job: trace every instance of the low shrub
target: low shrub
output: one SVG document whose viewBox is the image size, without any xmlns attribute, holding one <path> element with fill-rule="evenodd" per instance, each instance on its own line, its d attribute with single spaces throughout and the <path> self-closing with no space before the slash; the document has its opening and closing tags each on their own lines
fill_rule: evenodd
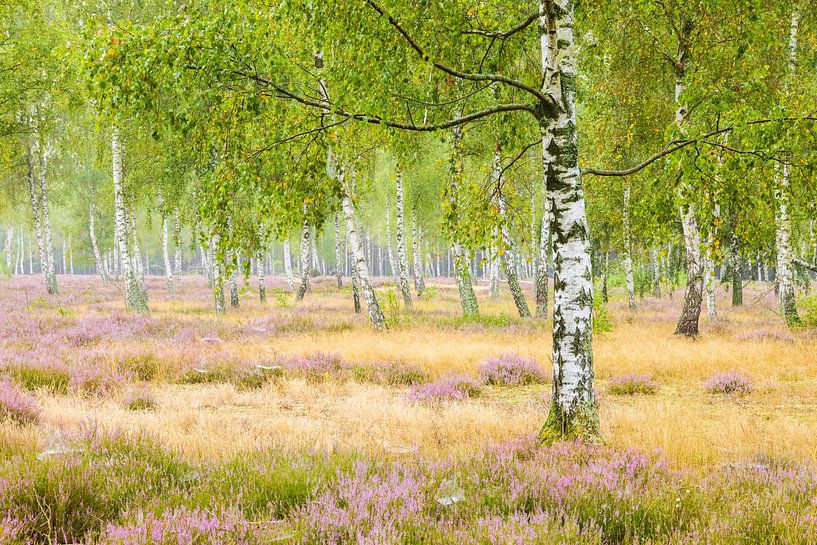
<svg viewBox="0 0 817 545">
<path fill-rule="evenodd" d="M 548 375 L 541 369 L 533 358 L 510 353 L 486 360 L 480 365 L 479 376 L 483 383 L 500 386 L 517 386 L 543 383 L 548 381 Z"/>
<path fill-rule="evenodd" d="M 747 376 L 737 371 L 729 371 L 715 374 L 705 382 L 706 391 L 713 394 L 725 394 L 748 395 L 753 389 L 753 385 L 751 379 Z"/>
<path fill-rule="evenodd" d="M 627 395 L 646 394 L 651 395 L 657 392 L 658 386 L 648 375 L 629 373 L 628 374 L 612 377 L 608 383 L 608 393 L 615 395 Z"/>
<path fill-rule="evenodd" d="M 16 386 L 10 382 L 2 381 L 0 384 L 0 420 L 10 420 L 23 425 L 39 422 L 40 414 L 40 410 L 35 398 L 22 391 Z"/>
<path fill-rule="evenodd" d="M 406 395 L 407 400 L 413 402 L 431 402 L 464 401 L 469 398 L 478 396 L 481 392 L 481 387 L 480 383 L 469 377 L 448 377 L 438 381 L 413 386 Z"/>
</svg>

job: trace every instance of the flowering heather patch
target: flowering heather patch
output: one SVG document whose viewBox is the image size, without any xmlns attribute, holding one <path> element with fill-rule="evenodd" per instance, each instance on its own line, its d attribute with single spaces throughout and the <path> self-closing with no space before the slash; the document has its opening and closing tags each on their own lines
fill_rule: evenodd
<svg viewBox="0 0 817 545">
<path fill-rule="evenodd" d="M 706 381 L 705 386 L 707 392 L 715 394 L 729 394 L 746 395 L 752 392 L 753 386 L 751 379 L 745 375 L 737 371 L 729 371 L 716 374 Z"/>
<path fill-rule="evenodd" d="M 480 379 L 487 384 L 502 386 L 517 386 L 543 383 L 549 379 L 545 372 L 541 369 L 533 358 L 526 357 L 510 353 L 486 360 L 481 364 L 479 372 Z"/>
<path fill-rule="evenodd" d="M 425 384 L 416 385 L 411 388 L 406 396 L 406 400 L 414 402 L 430 402 L 463 401 L 471 397 L 479 396 L 481 390 L 481 386 L 479 382 L 469 377 L 449 377 L 438 381 Z"/>
<path fill-rule="evenodd" d="M 17 383 L 26 390 L 32 391 L 42 388 L 47 389 L 54 393 L 63 393 L 67 391 L 70 379 L 70 369 L 61 361 L 52 357 L 40 357 L 35 359 L 31 353 L 21 353 L 12 359 L 8 360 L 4 368 L 0 369 L 0 376 L 5 376 Z"/>
<path fill-rule="evenodd" d="M 158 407 L 158 403 L 152 393 L 148 390 L 144 389 L 136 390 L 127 395 L 123 401 L 123 405 L 129 410 L 137 411 L 140 410 L 153 410 Z"/>
<path fill-rule="evenodd" d="M 387 362 L 382 362 L 371 365 L 357 365 L 352 368 L 353 375 L 356 379 L 361 381 L 394 386 L 405 385 L 411 386 L 424 383 L 429 380 L 428 374 L 421 368 L 417 365 L 395 361 L 389 361 Z"/>
<path fill-rule="evenodd" d="M 295 357 L 284 362 L 284 367 L 291 375 L 305 378 L 309 381 L 315 382 L 322 381 L 328 378 L 339 378 L 351 367 L 345 363 L 340 355 L 336 354 L 321 352 L 316 352 L 306 356 Z"/>
<path fill-rule="evenodd" d="M 0 420 L 10 419 L 20 424 L 36 423 L 39 419 L 40 415 L 40 411 L 36 401 L 33 397 L 25 393 L 14 385 L 3 380 L 0 384 Z"/>
<path fill-rule="evenodd" d="M 640 374 L 629 373 L 627 374 L 613 377 L 609 380 L 607 389 L 610 394 L 617 395 L 654 394 L 657 392 L 658 386 L 649 376 Z"/>
<path fill-rule="evenodd" d="M 127 381 L 128 377 L 113 369 L 100 365 L 92 364 L 86 367 L 81 367 L 74 370 L 71 376 L 70 383 L 71 387 L 76 391 L 84 395 L 93 396 L 105 396 L 109 395 L 124 385 Z"/>
<path fill-rule="evenodd" d="M 189 545 L 193 544 L 250 545 L 261 543 L 257 528 L 252 525 L 238 513 L 220 513 L 216 515 L 201 509 L 192 510 L 181 508 L 166 512 L 159 516 L 150 513 L 139 517 L 140 520 L 129 525 L 108 524 L 96 545 Z"/>
</svg>

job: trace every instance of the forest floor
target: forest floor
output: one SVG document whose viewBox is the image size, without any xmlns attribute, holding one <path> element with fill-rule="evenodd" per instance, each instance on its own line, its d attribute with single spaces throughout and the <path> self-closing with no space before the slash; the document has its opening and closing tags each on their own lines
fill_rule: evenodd
<svg viewBox="0 0 817 545">
<path fill-rule="evenodd" d="M 184 541 L 151 541 L 145 528 L 188 528 L 239 534 L 262 519 L 276 527 L 249 533 L 305 543 L 413 543 L 414 536 L 440 534 L 430 542 L 526 542 L 551 535 L 555 542 L 627 542 L 650 539 L 657 543 L 810 542 L 817 534 L 813 510 L 817 497 L 817 333 L 806 329 L 790 332 L 781 321 L 770 285 L 747 285 L 744 307 L 731 308 L 728 293 L 719 288 L 717 320 L 701 316 L 702 335 L 692 340 L 672 335 L 683 296 L 642 299 L 636 312 L 629 312 L 622 290 L 613 289 L 608 307 L 613 329 L 595 336 L 595 361 L 602 444 L 537 448 L 531 438 L 543 423 L 550 403 L 550 321 L 518 320 L 508 291 L 491 301 L 484 286 L 478 287 L 482 318 L 463 320 L 453 284 L 436 282 L 411 311 L 397 311 L 382 279 L 377 282 L 391 327 L 386 332 L 372 331 L 364 314 L 353 313 L 350 289 L 319 277 L 303 302 L 293 306 L 281 278 L 268 279 L 268 303 L 259 304 L 253 283 L 242 288 L 241 307 L 216 317 L 205 278 L 185 277 L 181 295 L 169 294 L 163 278 L 149 277 L 150 317 L 126 314 L 119 285 L 77 276 L 60 278 L 61 296 L 43 298 L 40 277 L 18 277 L 0 282 L 0 373 L 7 377 L 3 387 L 30 391 L 39 413 L 29 424 L 3 417 L 3 395 L 0 391 L 0 538 L 60 543 L 83 539 L 127 545 Z M 153 492 L 133 491 L 134 483 L 116 484 L 120 474 L 99 485 L 114 507 L 93 508 L 93 478 L 78 492 L 61 481 L 99 468 L 102 451 L 108 468 L 118 453 Z M 485 385 L 483 364 L 496 357 L 524 366 L 532 357 L 544 378 L 525 385 Z M 470 498 L 469 512 L 452 517 L 413 503 L 432 496 L 438 506 L 458 506 L 461 496 Z M 733 394 L 711 393 L 710 382 L 733 378 L 749 391 Z M 648 383 L 653 393 L 620 396 L 621 382 Z M 514 469 L 500 480 L 496 467 L 498 452 L 511 453 Z M 450 390 L 452 376 L 471 378 L 471 388 Z M 549 481 L 555 474 L 580 480 L 581 486 Z M 246 538 L 218 538 L 205 543 L 256 543 Z M 717 526 L 709 513 L 724 502 Z M 15 491 L 24 482 L 34 492 Z M 188 508 L 183 516 L 167 508 Z M 514 499 L 518 487 L 527 499 Z M 601 489 L 613 499 L 600 501 Z M 257 464 L 235 469 L 238 462 Z"/>
</svg>

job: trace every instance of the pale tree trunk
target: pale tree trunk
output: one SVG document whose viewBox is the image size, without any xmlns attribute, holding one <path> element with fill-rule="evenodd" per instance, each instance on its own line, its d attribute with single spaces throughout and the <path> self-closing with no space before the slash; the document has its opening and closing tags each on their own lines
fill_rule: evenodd
<svg viewBox="0 0 817 545">
<path fill-rule="evenodd" d="M 535 299 L 536 297 L 536 315 L 539 319 L 547 317 L 548 311 L 548 265 L 550 249 L 549 242 L 550 233 L 549 228 L 550 218 L 548 193 L 545 181 L 544 186 L 544 195 L 542 216 L 540 226 L 538 255 L 538 264 L 536 276 Z M 544 171 L 547 172 L 548 165 L 546 164 L 547 152 L 544 148 L 544 143 L 547 135 L 543 132 L 542 137 L 543 141 L 542 156 Z"/>
<path fill-rule="evenodd" d="M 396 227 L 398 270 L 398 282 L 400 290 L 405 305 L 408 309 L 412 307 L 412 302 L 408 280 L 408 269 L 404 222 L 404 203 L 403 192 L 402 173 L 398 170 L 397 174 L 396 189 L 397 187 L 396 206 L 397 213 L 396 218 Z"/>
<path fill-rule="evenodd" d="M 657 298 L 661 298 L 661 271 L 657 248 L 653 246 L 651 250 L 651 265 L 653 277 L 652 279 L 653 283 L 653 295 Z"/>
<path fill-rule="evenodd" d="M 283 243 L 283 258 L 286 277 L 287 279 L 288 291 L 292 292 L 294 287 L 294 281 L 292 267 L 292 260 L 290 244 L 288 237 Z"/>
<path fill-rule="evenodd" d="M 214 306 L 217 315 L 223 315 L 226 311 L 226 307 L 224 289 L 224 282 L 225 268 L 223 263 L 218 257 L 218 244 L 221 237 L 217 234 L 213 234 L 210 239 L 209 253 L 208 262 L 213 280 Z"/>
<path fill-rule="evenodd" d="M 496 298 L 499 294 L 499 263 L 498 250 L 495 242 L 492 246 L 489 256 L 489 298 Z M 499 241 L 498 229 L 494 228 L 493 241 Z"/>
<path fill-rule="evenodd" d="M 145 278 L 145 268 L 142 259 L 137 229 L 135 210 L 135 207 L 132 200 L 129 209 L 130 223 L 133 245 L 133 266 L 138 276 L 138 280 L 140 289 L 143 293 L 146 293 Z"/>
<path fill-rule="evenodd" d="M 26 157 L 27 177 L 32 208 L 34 225 L 39 255 L 43 257 L 44 249 L 43 234 L 41 220 L 41 213 L 39 201 L 39 194 L 35 174 L 33 160 L 34 153 L 30 148 Z M 41 266 L 47 291 L 48 291 L 48 280 L 47 271 L 45 266 Z M 33 265 L 31 265 L 32 259 L 29 259 L 30 264 L 29 269 L 31 274 L 33 274 Z M 31 249 L 29 254 L 31 256 Z"/>
<path fill-rule="evenodd" d="M 340 222 L 340 214 L 336 211 L 334 215 L 335 237 L 335 274 L 338 288 L 342 288 L 343 284 L 342 281 L 343 273 L 342 269 L 343 265 L 342 256 L 342 244 Z"/>
<path fill-rule="evenodd" d="M 94 194 L 91 195 L 89 218 L 89 236 L 94 257 L 98 273 L 102 277 L 103 281 L 108 281 L 107 272 L 99 249 L 95 231 L 95 203 Z"/>
<path fill-rule="evenodd" d="M 305 218 L 303 223 L 300 247 L 300 265 L 301 281 L 296 296 L 296 302 L 301 301 L 304 297 L 308 289 L 309 285 L 310 253 L 310 240 L 311 230 L 307 219 Z"/>
<path fill-rule="evenodd" d="M 700 238 L 695 209 L 690 200 L 690 190 L 683 182 L 679 188 L 680 208 L 686 253 L 687 280 L 682 311 L 677 323 L 675 334 L 693 337 L 699 333 L 699 320 L 703 295 L 702 265 L 700 251 Z M 681 137 L 685 137 L 687 133 L 688 111 L 682 95 L 686 88 L 685 79 L 689 53 L 689 38 L 693 29 L 691 21 L 682 21 L 681 33 L 678 37 L 678 51 L 675 66 L 675 93 L 676 111 L 675 122 Z"/>
<path fill-rule="evenodd" d="M 743 294 L 742 289 L 743 285 L 742 276 L 742 265 L 739 250 L 739 242 L 734 211 L 732 214 L 732 232 L 730 240 L 730 260 L 732 291 L 732 306 L 742 306 L 743 302 Z"/>
<path fill-rule="evenodd" d="M 71 275 L 74 275 L 73 248 L 72 245 L 72 241 L 71 234 L 69 234 L 68 239 L 69 262 L 69 271 Z"/>
<path fill-rule="evenodd" d="M 12 246 L 14 235 L 14 228 L 13 224 L 9 226 L 6 232 L 5 251 L 5 256 L 6 268 L 9 274 L 14 274 L 16 271 L 12 269 Z"/>
<path fill-rule="evenodd" d="M 787 162 L 783 167 L 783 174 L 779 180 L 775 195 L 777 203 L 777 251 L 776 274 L 781 311 L 788 325 L 795 325 L 799 323 L 800 319 L 796 308 L 793 278 L 791 236 L 791 219 L 788 211 L 790 198 L 789 190 L 790 166 Z"/>
<path fill-rule="evenodd" d="M 531 222 L 530 245 L 530 278 L 536 283 L 538 277 L 539 259 L 539 250 L 537 242 L 537 236 L 539 233 L 539 225 L 536 220 L 537 213 L 536 204 L 536 191 L 534 186 L 531 191 Z"/>
<path fill-rule="evenodd" d="M 39 175 L 40 207 L 43 236 L 43 247 L 44 253 L 41 252 L 41 261 L 44 265 L 43 267 L 46 280 L 47 290 L 49 294 L 57 294 L 58 292 L 54 258 L 54 253 L 52 241 L 52 234 L 50 221 L 49 206 L 46 188 L 49 149 L 46 143 L 41 143 L 39 150 L 39 164 L 40 170 Z"/>
<path fill-rule="evenodd" d="M 322 270 L 319 258 L 318 250 L 317 245 L 317 230 L 312 228 L 310 239 L 311 237 L 311 256 L 312 270 L 320 271 Z"/>
<path fill-rule="evenodd" d="M 63 238 L 62 253 L 62 274 L 67 274 L 67 242 L 66 238 Z"/>
<path fill-rule="evenodd" d="M 259 300 L 262 304 L 266 302 L 265 266 L 265 257 L 266 253 L 264 241 L 265 241 L 265 230 L 262 229 L 259 235 L 260 242 L 259 247 L 256 253 L 256 265 L 258 281 Z"/>
<path fill-rule="evenodd" d="M 501 147 L 497 144 L 495 149 L 492 170 L 492 184 L 496 189 L 501 225 L 500 229 L 502 249 L 501 255 L 508 283 L 514 302 L 521 318 L 531 317 L 531 314 L 520 285 L 515 264 L 515 258 L 514 243 L 507 225 L 507 219 L 505 202 L 501 192 L 501 186 L 502 182 L 500 178 L 501 168 Z"/>
<path fill-rule="evenodd" d="M 418 225 L 416 206 L 413 210 L 412 219 L 413 245 L 412 261 L 413 267 L 415 288 L 418 298 L 422 296 L 425 289 L 425 284 L 423 276 L 422 236 L 421 229 Z"/>
<path fill-rule="evenodd" d="M 720 221 L 720 210 L 718 204 L 715 202 L 713 213 L 713 221 L 708 236 L 705 251 L 704 268 L 704 279 L 707 297 L 706 300 L 707 304 L 708 316 L 713 319 L 717 317 L 716 298 L 715 258 L 718 225 Z"/>
<path fill-rule="evenodd" d="M 176 288 L 177 292 L 181 292 L 183 287 L 182 274 L 183 249 L 182 242 L 181 228 L 180 213 L 178 208 L 174 208 L 174 215 L 175 222 L 174 229 L 174 244 L 175 248 L 174 257 L 174 274 L 176 282 Z"/>
<path fill-rule="evenodd" d="M 604 253 L 604 260 L 602 278 L 602 300 L 605 305 L 609 302 L 608 282 L 609 278 L 609 256 L 610 254 L 609 249 Z"/>
<path fill-rule="evenodd" d="M 349 185 L 344 187 L 345 173 L 342 168 L 338 175 L 340 185 L 345 188 L 342 203 L 344 213 L 349 241 L 353 252 L 354 266 L 353 283 L 362 291 L 371 323 L 375 328 L 382 329 L 386 328 L 385 320 L 369 277 L 369 269 L 365 258 L 364 249 L 356 225 L 354 206 L 352 200 L 350 186 L 354 187 L 354 172 L 351 173 L 352 180 Z"/>
<path fill-rule="evenodd" d="M 777 257 L 776 272 L 780 307 L 786 322 L 790 326 L 799 324 L 801 321 L 797 312 L 793 280 L 791 231 L 791 220 L 789 211 L 791 166 L 787 161 L 783 166 L 782 176 L 778 180 L 775 192 L 775 199 L 777 203 L 777 211 L 776 215 L 777 223 Z M 789 94 L 789 82 L 795 75 L 798 41 L 798 34 L 800 14 L 796 6 L 792 11 L 788 49 L 789 53 L 789 76 L 785 84 L 786 95 Z"/>
<path fill-rule="evenodd" d="M 162 253 L 168 290 L 171 294 L 175 292 L 175 285 L 173 277 L 173 271 L 171 265 L 169 250 L 168 246 L 169 242 L 169 233 L 167 216 L 163 208 L 163 197 L 161 191 L 158 192 L 158 201 L 162 222 Z"/>
<path fill-rule="evenodd" d="M 125 295 L 127 307 L 141 313 L 146 313 L 148 310 L 146 294 L 139 287 L 130 256 L 127 235 L 127 213 L 125 201 L 122 156 L 122 148 L 119 138 L 119 131 L 118 126 L 114 126 L 112 132 L 112 155 L 114 192 L 116 245 L 118 249 L 120 265 L 125 284 Z"/>
<path fill-rule="evenodd" d="M 634 280 L 632 256 L 631 227 L 630 220 L 630 206 L 631 184 L 627 181 L 624 192 L 623 214 L 624 256 L 624 264 L 629 311 L 635 311 L 636 307 L 634 287 Z"/>
<path fill-rule="evenodd" d="M 233 252 L 228 252 L 228 260 L 233 268 L 229 277 L 230 297 L 231 308 L 239 308 L 240 305 L 239 292 L 237 280 L 238 271 L 240 267 L 240 260 L 236 260 L 236 262 L 232 264 Z"/>
<path fill-rule="evenodd" d="M 449 257 L 453 254 L 454 266 L 453 274 L 457 285 L 464 316 L 477 316 L 479 312 L 478 303 L 473 288 L 470 275 L 470 266 L 466 252 L 458 240 L 458 236 L 454 234 L 453 248 Z M 458 202 L 458 192 L 463 180 L 462 132 L 460 127 L 454 127 L 453 131 L 451 160 L 452 164 L 451 183 L 449 188 L 451 205 L 456 209 Z M 451 264 L 449 260 L 449 275 L 451 271 Z"/>
<path fill-rule="evenodd" d="M 578 160 L 578 140 L 576 126 L 576 54 L 573 35 L 574 0 L 540 0 L 540 8 L 549 15 L 541 17 L 540 29 L 545 69 L 544 91 L 557 99 L 561 109 L 549 120 L 543 117 L 539 123 L 551 121 L 549 142 L 542 147 L 549 153 L 546 159 L 548 196 L 551 201 L 551 231 L 553 235 L 554 267 L 553 352 L 553 390 L 551 410 L 541 433 L 543 440 L 567 436 L 598 437 L 597 405 L 594 390 L 593 350 L 592 346 L 593 296 L 592 270 L 584 196 Z"/>
<path fill-rule="evenodd" d="M 390 205 L 390 198 L 387 192 L 386 199 L 385 217 L 386 241 L 387 246 L 389 263 L 392 276 L 396 276 L 398 269 L 396 265 L 391 236 Z"/>
</svg>

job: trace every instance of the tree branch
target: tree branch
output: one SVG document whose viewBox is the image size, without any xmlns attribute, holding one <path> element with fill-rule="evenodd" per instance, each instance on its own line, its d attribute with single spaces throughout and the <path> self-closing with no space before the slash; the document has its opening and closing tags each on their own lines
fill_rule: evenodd
<svg viewBox="0 0 817 545">
<path fill-rule="evenodd" d="M 491 81 L 503 83 L 515 88 L 525 91 L 536 97 L 538 101 L 556 111 L 556 105 L 551 97 L 539 90 L 518 80 L 498 74 L 468 73 L 460 71 L 438 62 L 432 60 L 426 52 L 411 36 L 394 17 L 390 15 L 374 0 L 366 0 L 366 3 L 382 16 L 387 18 L 389 24 L 395 28 L 422 59 L 430 63 L 439 70 L 457 78 L 474 81 Z"/>
<path fill-rule="evenodd" d="M 529 15 L 524 21 L 510 29 L 505 31 L 490 31 L 479 29 L 475 29 L 462 31 L 462 34 L 469 35 L 476 35 L 496 39 L 505 39 L 523 30 L 529 26 L 539 18 L 540 14 L 538 11 Z"/>
<path fill-rule="evenodd" d="M 697 137 L 673 141 L 667 144 L 664 149 L 638 164 L 629 168 L 618 170 L 609 170 L 594 168 L 582 169 L 582 174 L 611 177 L 629 175 L 640 171 L 656 161 L 690 145 L 701 142 L 709 145 L 713 145 L 725 149 L 723 145 L 709 141 L 709 139 L 715 136 L 733 131 L 737 127 L 734 125 L 729 127 L 713 130 Z M 758 125 L 779 122 L 817 121 L 815 114 L 811 114 L 801 117 L 791 117 L 760 119 L 748 121 L 742 125 L 746 126 Z"/>
</svg>

